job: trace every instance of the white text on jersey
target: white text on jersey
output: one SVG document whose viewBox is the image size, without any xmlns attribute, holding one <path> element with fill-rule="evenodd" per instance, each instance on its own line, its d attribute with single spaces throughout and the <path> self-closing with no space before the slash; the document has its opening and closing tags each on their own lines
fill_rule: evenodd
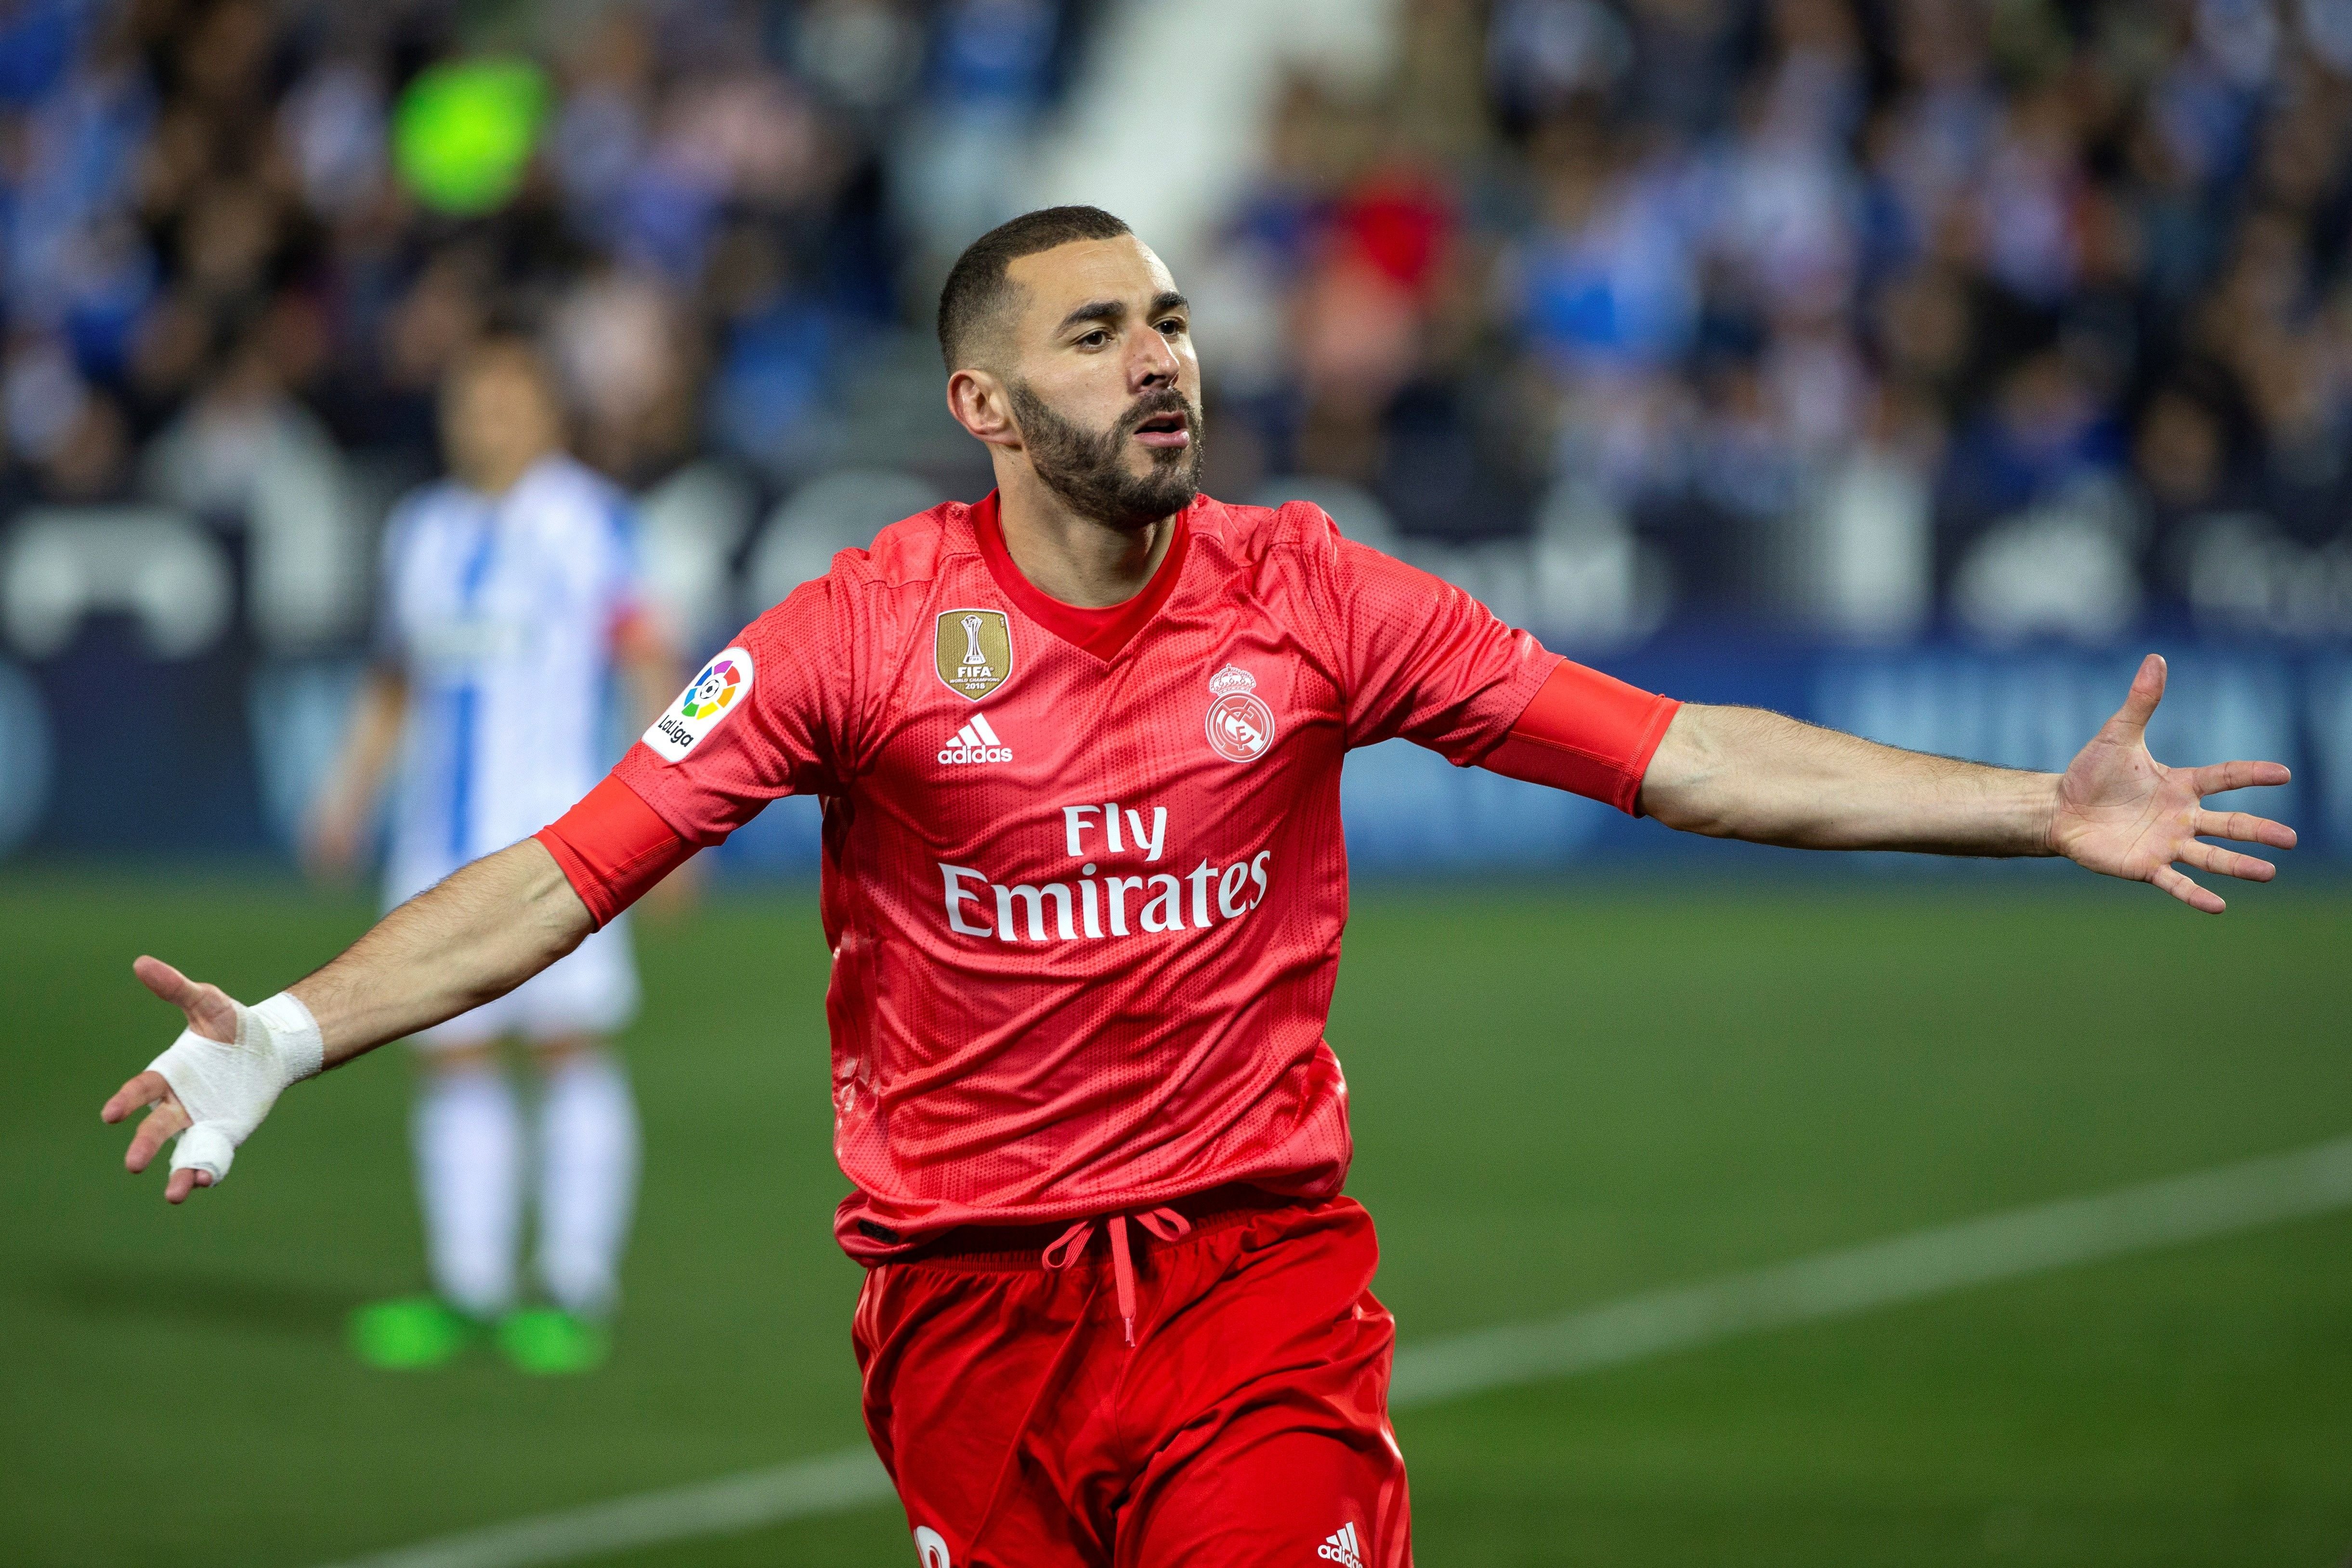
<svg viewBox="0 0 2352 1568">
<path fill-rule="evenodd" d="M 1013 760 L 1013 752 L 993 731 L 984 714 L 975 713 L 938 754 L 938 761 L 944 764 L 1005 763 Z"/>
<path fill-rule="evenodd" d="M 948 926 L 955 933 L 1011 942 L 1088 940 L 1199 929 L 1239 918 L 1257 907 L 1268 894 L 1269 849 L 1221 866 L 1205 859 L 1183 877 L 1168 872 L 1137 876 L 1100 875 L 1096 861 L 1086 859 L 1072 880 L 1000 886 L 979 869 L 940 862 Z M 1148 837 L 1141 812 L 1127 811 L 1128 836 L 1120 835 L 1117 803 L 1063 807 L 1066 844 L 1072 859 L 1086 854 L 1084 837 L 1096 815 L 1106 817 L 1108 853 L 1128 853 L 1128 838 L 1146 861 L 1157 861 L 1166 846 L 1167 808 L 1153 807 Z"/>
</svg>

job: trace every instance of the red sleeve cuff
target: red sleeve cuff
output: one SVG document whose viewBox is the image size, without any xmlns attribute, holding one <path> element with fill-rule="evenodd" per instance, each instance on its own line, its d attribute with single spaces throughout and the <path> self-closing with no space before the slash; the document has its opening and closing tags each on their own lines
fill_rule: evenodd
<svg viewBox="0 0 2352 1568">
<path fill-rule="evenodd" d="M 1538 689 L 1505 740 L 1478 764 L 1495 772 L 1607 802 L 1630 815 L 1638 815 L 1639 788 L 1651 759 L 1680 704 L 1571 661 L 1563 661 Z"/>
<path fill-rule="evenodd" d="M 670 828 L 634 790 L 616 776 L 609 774 L 562 816 L 533 837 L 546 847 L 601 930 L 697 850 Z"/>
</svg>

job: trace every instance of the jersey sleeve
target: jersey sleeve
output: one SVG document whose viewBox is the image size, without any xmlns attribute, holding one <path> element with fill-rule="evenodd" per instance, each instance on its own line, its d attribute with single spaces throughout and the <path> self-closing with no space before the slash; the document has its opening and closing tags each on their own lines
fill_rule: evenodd
<svg viewBox="0 0 2352 1568">
<path fill-rule="evenodd" d="M 773 800 L 788 795 L 839 794 L 857 745 L 858 637 L 864 631 L 853 587 L 830 575 L 805 584 L 744 629 L 734 643 L 700 667 L 688 687 L 618 763 L 613 773 L 687 843 L 701 848 L 719 842 Z"/>
<path fill-rule="evenodd" d="M 691 856 L 697 847 L 681 837 L 617 776 L 610 773 L 563 816 L 533 837 L 546 847 L 600 930 Z"/>
<path fill-rule="evenodd" d="M 1325 610 L 1332 624 L 1349 747 L 1363 747 L 1400 736 L 1437 752 L 1457 765 L 1474 764 L 1498 745 L 1560 659 L 1527 633 L 1508 626 L 1468 594 L 1444 580 L 1338 534 L 1326 521 L 1329 550 Z"/>
<path fill-rule="evenodd" d="M 1640 815 L 1639 790 L 1651 761 L 1680 704 L 1565 658 L 1553 670 L 1504 739 L 1479 764 L 1494 772 L 1607 802 L 1630 815 Z"/>
<path fill-rule="evenodd" d="M 1333 626 L 1349 746 L 1363 746 L 1402 735 L 1454 761 L 1599 799 L 1637 815 L 1641 781 L 1678 704 L 1549 652 L 1528 633 L 1510 627 L 1461 588 L 1339 534 L 1325 520 L 1330 553 L 1325 564 L 1327 616 Z M 1310 552 L 1325 536 L 1310 534 Z"/>
</svg>

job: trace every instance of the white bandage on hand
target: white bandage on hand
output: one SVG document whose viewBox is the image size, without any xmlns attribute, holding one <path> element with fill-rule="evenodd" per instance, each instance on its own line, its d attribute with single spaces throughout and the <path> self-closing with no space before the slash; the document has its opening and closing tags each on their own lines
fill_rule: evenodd
<svg viewBox="0 0 2352 1568">
<path fill-rule="evenodd" d="M 302 1002 L 283 991 L 249 1008 L 235 1002 L 237 1033 L 234 1042 L 216 1041 L 184 1029 L 170 1047 L 149 1066 L 167 1081 L 194 1123 L 179 1136 L 170 1168 L 207 1171 L 215 1185 L 226 1176 L 236 1147 L 254 1131 L 287 1085 L 321 1071 L 324 1045 L 316 1020 Z"/>
</svg>

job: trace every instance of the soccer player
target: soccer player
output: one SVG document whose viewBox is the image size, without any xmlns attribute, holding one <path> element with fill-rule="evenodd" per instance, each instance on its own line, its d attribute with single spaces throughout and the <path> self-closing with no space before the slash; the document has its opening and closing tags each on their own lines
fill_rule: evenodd
<svg viewBox="0 0 2352 1568">
<path fill-rule="evenodd" d="M 286 1084 L 504 994 L 611 921 L 661 876 L 786 793 L 822 797 L 836 1157 L 854 1187 L 835 1219 L 839 1242 L 868 1269 L 853 1327 L 871 1437 L 897 1484 L 925 1565 L 1409 1563 L 1406 1478 L 1385 1411 L 1394 1323 L 1370 1290 L 1376 1254 L 1370 1219 L 1341 1192 L 1350 1155 L 1344 1078 L 1323 1034 L 1347 906 L 1339 784 L 1346 751 L 1402 735 L 1453 759 L 1589 795 L 1685 830 L 1801 847 L 2066 857 L 2219 912 L 2222 901 L 2175 868 L 2265 880 L 2273 868 L 2199 836 L 2292 845 L 2284 826 L 2201 807 L 2205 794 L 2287 778 L 2271 763 L 2167 769 L 2142 744 L 2165 668 L 2147 659 L 2123 706 L 2060 776 L 1903 752 L 1757 710 L 1675 704 L 1551 655 L 1454 587 L 1343 538 L 1313 506 L 1233 507 L 1200 495 L 1200 378 L 1186 300 L 1157 257 L 1109 214 L 1070 206 L 1027 214 L 975 241 L 946 280 L 938 317 L 952 414 L 992 453 L 997 490 L 898 522 L 747 626 L 605 779 L 556 823 L 404 905 L 324 969 L 250 1009 L 148 957 L 139 977 L 186 1014 L 187 1030 L 105 1106 L 110 1121 L 152 1104 L 127 1154 L 134 1172 L 177 1133 L 168 1199 L 213 1183 Z"/>
<path fill-rule="evenodd" d="M 641 608 L 630 508 L 618 491 L 564 453 L 561 400 L 545 364 L 526 336 L 489 334 L 456 363 L 442 391 L 442 437 L 454 477 L 414 492 L 394 511 L 384 541 L 379 647 L 342 758 L 310 823 L 306 856 L 320 870 L 345 871 L 361 856 L 398 752 L 385 904 L 393 908 L 481 856 L 525 837 L 581 796 L 604 770 L 608 686 L 616 663 L 644 711 L 656 710 L 674 688 L 676 668 Z M 415 1035 L 421 1079 L 411 1131 L 434 1293 L 362 1308 L 352 1326 L 361 1356 L 383 1367 L 430 1366 L 491 1335 L 517 1366 L 541 1373 L 584 1371 L 602 1362 L 634 1196 L 638 1131 L 628 1080 L 604 1039 L 630 1021 L 639 995 L 625 921 L 613 921 L 507 995 Z M 538 1274 L 545 1305 L 520 1306 L 516 1274 L 528 1146 L 538 1154 Z M 497 1053 L 501 1039 L 521 1041 L 538 1069 L 536 1139 L 526 1139 L 522 1110 Z"/>
</svg>

